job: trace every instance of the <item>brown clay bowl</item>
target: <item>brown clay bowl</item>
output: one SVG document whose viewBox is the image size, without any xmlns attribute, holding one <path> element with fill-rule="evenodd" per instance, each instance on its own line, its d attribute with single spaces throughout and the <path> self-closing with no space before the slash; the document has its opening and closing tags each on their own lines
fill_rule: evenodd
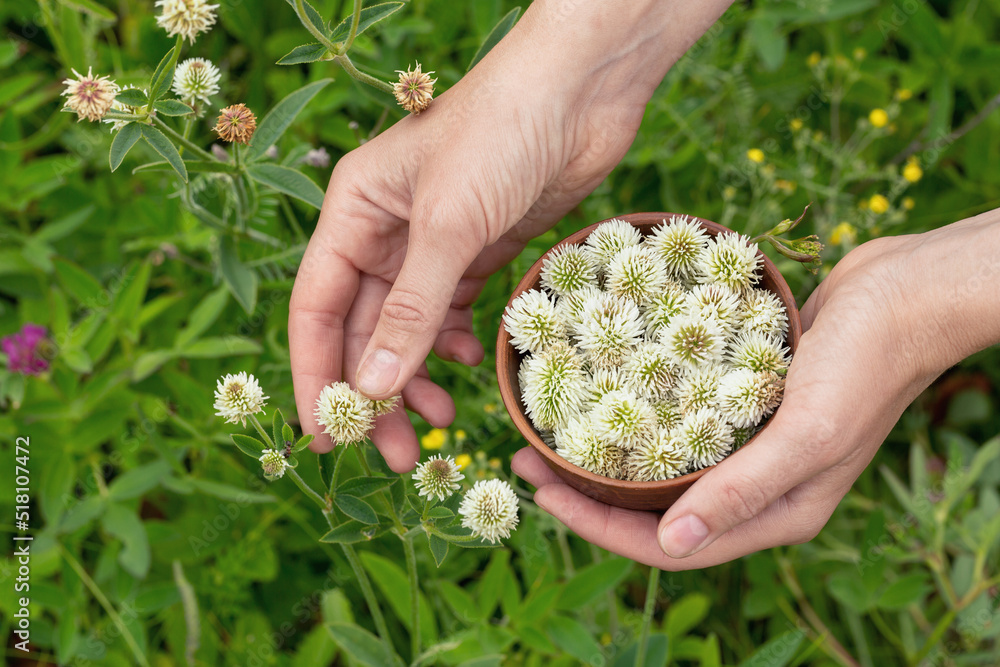
<svg viewBox="0 0 1000 667">
<path fill-rule="evenodd" d="M 666 510 L 695 482 L 711 468 L 704 469 L 664 481 L 641 482 L 612 479 L 595 474 L 569 463 L 544 443 L 525 412 L 518 380 L 518 370 L 523 356 L 510 343 L 510 334 L 501 325 L 497 341 L 496 358 L 499 386 L 505 406 L 518 430 L 552 470 L 567 484 L 591 498 L 618 507 L 640 510 Z M 790 288 L 772 261 L 763 255 L 763 277 L 758 286 L 775 293 L 786 307 L 789 320 L 787 345 L 794 354 L 802 334 L 800 315 Z M 645 235 L 665 219 L 678 214 L 654 212 L 629 214 L 617 217 L 632 224 Z M 545 254 L 527 272 L 515 289 L 508 304 L 521 293 L 531 289 L 540 289 L 540 275 Z M 596 223 L 565 238 L 557 246 L 581 243 L 600 223 Z M 714 222 L 691 216 L 712 236 L 732 230 Z M 743 448 L 751 446 L 767 426 L 766 422 L 764 428 L 744 444 Z"/>
</svg>

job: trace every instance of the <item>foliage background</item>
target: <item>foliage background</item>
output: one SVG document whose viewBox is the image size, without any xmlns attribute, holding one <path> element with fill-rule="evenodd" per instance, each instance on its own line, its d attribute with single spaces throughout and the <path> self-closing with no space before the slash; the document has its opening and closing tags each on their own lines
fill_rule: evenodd
<svg viewBox="0 0 1000 667">
<path fill-rule="evenodd" d="M 33 501 L 32 659 L 44 664 L 133 665 L 136 646 L 151 664 L 262 665 L 360 664 L 324 630 L 323 622 L 369 623 L 355 583 L 337 551 L 316 543 L 322 524 L 290 483 L 267 485 L 233 446 L 210 408 L 215 379 L 225 372 L 251 370 L 286 415 L 293 409 L 287 347 L 287 295 L 316 210 L 266 201 L 247 232 L 211 230 L 178 205 L 178 184 L 169 173 L 128 173 L 154 156 L 138 148 L 114 176 L 107 171 L 108 132 L 59 112 L 61 81 L 72 67 L 112 74 L 121 84 L 140 84 L 172 42 L 155 23 L 151 1 L 9 0 L 1 6 L 0 79 L 0 334 L 30 321 L 47 325 L 59 349 L 50 375 L 27 379 L 0 369 L 3 470 L 12 470 L 14 437 L 30 434 Z M 829 244 L 821 276 L 850 248 L 873 236 L 924 231 L 1000 205 L 1000 113 L 987 113 L 1000 99 L 1000 0 L 737 3 L 665 80 L 653 99 L 633 149 L 597 192 L 490 281 L 478 305 L 476 328 L 489 351 L 507 295 L 528 266 L 558 239 L 585 224 L 627 211 L 662 210 L 690 213 L 756 232 L 815 203 L 806 223 Z M 951 370 L 913 405 L 821 535 L 809 544 L 776 549 L 707 571 L 665 574 L 655 598 L 655 629 L 647 664 L 996 665 L 1000 488 L 997 349 L 993 347 Z M 425 644 L 452 642 L 436 659 L 442 664 L 628 664 L 645 600 L 645 569 L 586 545 L 526 502 L 521 527 L 505 550 L 454 553 L 440 570 L 422 553 Z M 308 37 L 286 3 L 234 0 L 220 4 L 220 25 L 185 53 L 210 58 L 223 69 L 223 98 L 259 111 L 309 81 L 335 75 L 277 147 L 284 157 L 321 145 L 337 158 L 400 114 L 327 63 L 282 68 L 274 61 Z M 479 45 L 513 1 L 412 0 L 399 14 L 358 38 L 355 61 L 384 77 L 418 59 L 439 76 L 439 92 L 459 79 Z M 432 374 L 457 397 L 458 420 L 425 440 L 448 453 L 472 455 L 471 476 L 507 475 L 509 456 L 522 445 L 502 411 L 489 358 L 472 371 L 431 360 Z M 408 617 L 397 544 L 371 544 L 362 557 L 385 600 L 405 655 Z M 219 270 L 219 244 L 234 241 L 259 288 L 250 313 L 233 298 Z M 13 649 L 14 561 L 0 560 L 0 628 L 9 664 L 34 664 Z M 802 303 L 819 279 L 786 262 L 779 262 Z M 913 184 L 900 176 L 900 154 L 913 144 L 924 178 Z M 13 474 L 0 475 L 0 517 L 13 514 Z M 343 17 L 351 3 L 327 0 L 314 3 L 325 17 Z M 875 130 L 866 119 L 874 107 L 888 110 L 891 124 Z M 198 124 L 193 137 L 204 146 L 211 142 L 211 116 Z M 868 203 L 876 193 L 888 197 L 889 210 L 876 214 Z M 765 152 L 762 164 L 747 159 L 751 147 Z M 323 184 L 330 170 L 306 167 Z"/>
</svg>

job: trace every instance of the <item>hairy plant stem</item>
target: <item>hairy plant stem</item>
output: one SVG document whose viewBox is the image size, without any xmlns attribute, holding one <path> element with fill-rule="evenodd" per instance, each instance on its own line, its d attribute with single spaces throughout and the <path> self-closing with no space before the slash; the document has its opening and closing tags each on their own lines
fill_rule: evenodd
<svg viewBox="0 0 1000 667">
<path fill-rule="evenodd" d="M 412 535 L 406 534 L 400 536 L 404 546 L 404 550 L 410 587 L 411 627 L 411 661 L 415 661 L 420 652 L 421 644 L 419 617 L 419 581 L 413 539 Z"/>
<path fill-rule="evenodd" d="M 651 566 L 649 574 L 646 596 L 643 613 L 641 629 L 634 664 L 637 667 L 643 667 L 645 664 L 650 627 L 657 595 L 659 589 L 660 569 Z"/>
<path fill-rule="evenodd" d="M 349 35 L 340 52 L 339 55 L 346 54 L 350 49 L 357 35 L 358 28 L 360 19 L 360 15 L 362 7 L 362 0 L 355 0 L 353 10 L 352 21 Z"/>
<path fill-rule="evenodd" d="M 171 128 L 163 121 L 156 116 L 152 116 L 153 121 L 162 131 L 181 145 L 190 150 L 201 158 L 212 161 L 216 161 L 215 157 L 208 152 L 202 149 L 189 140 L 184 137 Z"/>
<path fill-rule="evenodd" d="M 294 8 L 300 21 L 313 36 L 324 46 L 333 53 L 337 53 L 337 47 L 315 26 L 311 22 L 306 15 L 303 0 L 295 0 L 294 4 Z"/>
<path fill-rule="evenodd" d="M 389 94 L 394 94 L 394 87 L 389 83 L 360 71 L 354 64 L 346 54 L 339 54 L 332 59 L 341 66 L 352 78 Z"/>
</svg>

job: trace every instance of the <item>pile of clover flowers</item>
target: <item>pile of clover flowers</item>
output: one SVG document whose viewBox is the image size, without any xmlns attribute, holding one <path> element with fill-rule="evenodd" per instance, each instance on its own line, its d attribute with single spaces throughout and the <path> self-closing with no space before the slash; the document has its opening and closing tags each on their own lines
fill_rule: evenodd
<svg viewBox="0 0 1000 667">
<path fill-rule="evenodd" d="M 256 417 L 264 408 L 267 399 L 254 375 L 242 373 L 226 375 L 218 381 L 215 396 L 215 413 L 229 423 L 239 422 L 245 427 L 248 419 L 263 440 L 239 434 L 232 434 L 233 441 L 242 452 L 259 460 L 264 477 L 271 482 L 288 474 L 306 492 L 316 495 L 295 471 L 298 464 L 295 454 L 306 448 L 314 437 L 307 435 L 295 442 L 292 427 L 285 423 L 279 411 L 275 412 L 273 436 L 267 433 Z M 344 382 L 336 382 L 323 388 L 316 402 L 315 413 L 318 422 L 337 445 L 362 445 L 373 429 L 377 417 L 397 409 L 399 396 L 384 400 L 370 400 Z M 470 530 L 472 536 L 494 543 L 502 538 L 508 538 L 518 522 L 518 504 L 516 495 L 508 483 L 499 479 L 478 480 L 464 495 L 458 508 L 462 526 Z M 418 495 L 426 501 L 425 514 L 432 508 L 432 501 L 445 502 L 459 489 L 464 476 L 454 458 L 436 455 L 418 465 L 412 476 Z"/>
<path fill-rule="evenodd" d="M 763 261 L 756 244 L 736 233 L 722 233 L 713 238 L 695 221 L 677 216 L 657 226 L 647 238 L 627 222 L 615 219 L 598 226 L 583 244 L 558 246 L 542 261 L 541 288 L 522 292 L 507 309 L 502 320 L 514 347 L 524 354 L 518 377 L 525 411 L 546 442 L 568 462 L 604 477 L 635 481 L 664 480 L 716 464 L 751 437 L 781 401 L 790 353 L 784 342 L 789 320 L 783 304 L 773 293 L 758 287 Z"/>
</svg>

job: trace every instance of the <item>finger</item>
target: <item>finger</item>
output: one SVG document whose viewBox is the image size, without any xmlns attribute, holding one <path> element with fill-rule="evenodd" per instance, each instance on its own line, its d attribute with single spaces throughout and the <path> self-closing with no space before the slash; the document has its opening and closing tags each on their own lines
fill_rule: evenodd
<svg viewBox="0 0 1000 667">
<path fill-rule="evenodd" d="M 468 366 L 475 366 L 482 362 L 485 352 L 481 343 L 472 330 L 472 312 L 470 308 L 457 308 L 450 308 L 434 343 L 434 351 L 440 358 L 450 361 L 456 361 Z"/>
<path fill-rule="evenodd" d="M 455 417 L 455 404 L 449 393 L 429 379 L 426 375 L 426 369 L 422 369 L 404 388 L 402 395 L 407 407 L 418 414 L 433 427 L 440 428 L 445 428 L 453 422 Z"/>
<path fill-rule="evenodd" d="M 315 402 L 324 385 L 341 380 L 342 372 L 344 323 L 358 288 L 359 276 L 352 264 L 340 256 L 324 251 L 322 242 L 310 242 L 299 269 L 292 292 L 289 310 L 289 344 L 295 401 L 303 431 L 316 437 L 309 447 L 316 452 L 330 451 L 334 445 L 314 417 Z"/>
<path fill-rule="evenodd" d="M 380 399 L 400 392 L 429 353 L 445 318 L 460 278 L 478 250 L 459 236 L 450 239 L 432 238 L 425 225 L 412 224 L 407 253 L 393 287 L 383 303 L 380 317 L 358 370 L 357 383 L 359 390 L 371 398 Z"/>
<path fill-rule="evenodd" d="M 511 460 L 511 468 L 514 473 L 537 488 L 550 484 L 562 483 L 559 477 L 551 470 L 538 453 L 530 447 L 525 447 L 515 453 Z"/>
</svg>

